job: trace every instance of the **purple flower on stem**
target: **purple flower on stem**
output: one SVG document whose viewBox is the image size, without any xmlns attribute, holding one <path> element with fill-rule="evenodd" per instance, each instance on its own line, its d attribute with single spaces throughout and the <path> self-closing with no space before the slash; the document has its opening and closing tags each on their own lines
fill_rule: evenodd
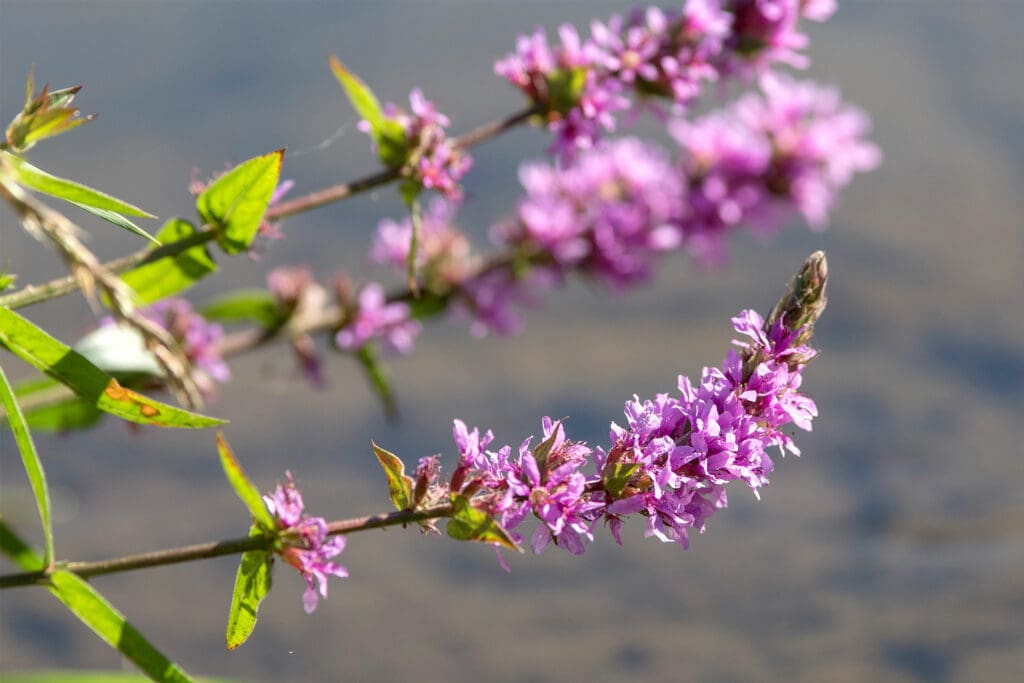
<svg viewBox="0 0 1024 683">
<path fill-rule="evenodd" d="M 285 561 L 301 573 L 307 585 L 303 598 L 304 609 L 308 614 L 315 610 L 319 597 L 327 598 L 327 576 L 348 577 L 348 569 L 329 561 L 345 549 L 346 539 L 340 535 L 329 537 L 326 521 L 321 517 L 312 517 L 305 514 L 303 500 L 290 472 L 286 472 L 287 484 L 278 484 L 273 493 L 264 497 L 265 504 L 275 519 L 279 534 L 279 548 L 277 552 Z"/>
<path fill-rule="evenodd" d="M 348 350 L 356 349 L 371 341 L 380 339 L 386 352 L 406 354 L 413 350 L 414 342 L 422 327 L 418 321 L 410 319 L 410 307 L 403 303 L 388 303 L 382 287 L 377 283 L 370 283 L 363 288 L 358 297 L 358 308 L 346 326 L 338 332 L 335 339 L 338 346 Z"/>
<path fill-rule="evenodd" d="M 427 188 L 432 189 L 453 200 L 461 199 L 462 191 L 459 182 L 471 168 L 472 158 L 465 150 L 455 147 L 447 137 L 446 129 L 450 123 L 448 118 L 438 110 L 436 106 L 425 98 L 421 90 L 417 88 L 410 92 L 410 113 L 405 112 L 392 103 L 384 105 L 384 114 L 401 125 L 405 136 L 405 158 L 397 165 L 408 164 L 412 173 L 411 180 Z M 369 123 L 364 120 L 359 123 L 359 129 L 367 133 L 372 133 Z"/>
<path fill-rule="evenodd" d="M 469 241 L 461 231 L 455 227 L 454 221 L 457 205 L 442 198 L 435 198 L 428 205 L 421 218 L 416 257 L 416 269 L 428 280 L 436 277 L 444 284 L 450 285 L 461 280 L 472 265 Z M 412 218 L 407 215 L 400 220 L 385 219 L 380 222 L 370 253 L 371 260 L 378 264 L 390 266 L 403 275 L 407 273 L 409 251 L 412 238 Z"/>
</svg>

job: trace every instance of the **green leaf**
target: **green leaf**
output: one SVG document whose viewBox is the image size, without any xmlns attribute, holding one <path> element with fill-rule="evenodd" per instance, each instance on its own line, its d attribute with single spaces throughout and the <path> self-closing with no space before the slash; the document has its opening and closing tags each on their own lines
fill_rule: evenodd
<svg viewBox="0 0 1024 683">
<path fill-rule="evenodd" d="M 621 496 L 630 479 L 640 467 L 640 463 L 610 463 L 605 465 L 602 473 L 603 485 L 606 491 L 614 498 Z"/>
<path fill-rule="evenodd" d="M 0 344 L 33 366 L 66 385 L 97 408 L 132 422 L 168 427 L 200 428 L 224 424 L 224 420 L 194 413 L 154 400 L 121 386 L 117 380 L 101 370 L 83 356 L 52 337 L 29 321 L 11 310 L 0 307 Z"/>
<path fill-rule="evenodd" d="M 78 396 L 67 386 L 45 375 L 17 383 L 14 387 L 14 392 L 22 406 L 23 413 L 29 428 L 38 431 L 52 431 L 65 432 L 70 430 L 87 428 L 97 423 L 104 414 L 91 403 Z M 6 419 L 6 414 L 0 414 L 2 418 Z"/>
<path fill-rule="evenodd" d="M 473 507 L 468 499 L 461 495 L 452 495 L 452 500 L 454 511 L 447 524 L 447 533 L 452 539 L 475 541 L 502 546 L 518 552 L 523 552 L 502 526 L 483 511 Z"/>
<path fill-rule="evenodd" d="M 69 610 L 102 639 L 154 680 L 167 683 L 185 683 L 193 680 L 187 673 L 161 653 L 112 606 L 107 600 L 82 578 L 65 570 L 55 570 L 50 577 L 51 585 L 50 590 Z"/>
<path fill-rule="evenodd" d="M 149 240 L 158 246 L 160 242 L 130 220 L 118 213 L 104 209 L 95 208 L 76 201 L 71 201 L 72 204 L 112 224 L 134 233 Z"/>
<path fill-rule="evenodd" d="M 137 207 L 99 191 L 73 181 L 54 176 L 33 166 L 23 159 L 7 152 L 0 151 L 14 173 L 14 180 L 21 185 L 54 197 L 78 204 L 82 204 L 123 214 L 151 218 L 156 217 Z"/>
<path fill-rule="evenodd" d="M 0 401 L 5 407 L 7 419 L 15 438 L 36 502 L 42 524 L 45 546 L 44 563 L 49 566 L 54 559 L 53 533 L 49 493 L 44 470 L 23 415 L 17 402 L 13 391 L 1 366 L 0 368 Z"/>
<path fill-rule="evenodd" d="M 387 369 L 376 350 L 372 344 L 367 344 L 357 349 L 357 358 L 366 375 L 375 393 L 382 403 L 386 416 L 393 418 L 397 416 L 397 406 Z"/>
<path fill-rule="evenodd" d="M 255 550 L 243 553 L 236 576 L 226 631 L 226 645 L 228 650 L 233 650 L 245 642 L 251 634 L 255 626 L 259 605 L 271 589 L 272 580 L 273 556 L 269 551 Z M 258 536 L 264 534 L 255 524 L 250 531 L 250 536 Z"/>
<path fill-rule="evenodd" d="M 17 279 L 17 275 L 5 272 L 0 272 L 0 293 L 11 287 Z"/>
<path fill-rule="evenodd" d="M 139 305 L 145 305 L 176 294 L 190 287 L 204 277 L 216 271 L 218 267 L 210 255 L 205 244 L 199 244 L 177 254 L 144 264 L 125 273 L 120 277 L 135 291 Z M 165 246 L 190 238 L 198 232 L 188 221 L 178 218 L 169 219 L 157 234 L 156 240 Z"/>
<path fill-rule="evenodd" d="M 201 309 L 200 314 L 208 320 L 223 322 L 253 322 L 267 329 L 276 329 L 287 321 L 288 316 L 271 293 L 265 290 L 238 290 L 218 298 Z"/>
<path fill-rule="evenodd" d="M 41 571 L 45 566 L 42 558 L 0 518 L 0 550 L 8 557 L 22 570 L 26 572 Z"/>
<path fill-rule="evenodd" d="M 405 474 L 404 463 L 394 454 L 380 447 L 376 443 L 371 442 L 374 452 L 386 475 L 390 497 L 397 510 L 412 509 L 412 492 L 413 482 L 412 478 Z"/>
<path fill-rule="evenodd" d="M 4 672 L 3 683 L 147 683 L 152 680 L 148 676 L 126 672 L 118 671 L 91 670 L 87 671 L 73 670 L 37 670 L 21 672 Z M 203 677 L 194 679 L 199 683 L 232 683 L 227 679 Z"/>
<path fill-rule="evenodd" d="M 277 186 L 284 149 L 245 161 L 212 182 L 196 199 L 197 210 L 204 221 L 218 230 L 218 243 L 228 254 L 236 254 L 247 249 L 256 235 L 272 195 Z"/>
<path fill-rule="evenodd" d="M 274 531 L 276 527 L 274 519 L 267 508 L 259 490 L 247 476 L 237 460 L 222 433 L 218 430 L 217 437 L 217 446 L 222 466 L 229 482 L 239 497 L 246 506 L 256 524 L 262 531 L 269 532 Z"/>
<path fill-rule="evenodd" d="M 378 157 L 387 167 L 398 167 L 405 163 L 410 155 L 403 127 L 398 121 L 385 116 L 377 98 L 367 85 L 345 67 L 336 56 L 331 55 L 329 61 L 331 70 L 342 87 L 354 109 L 370 125 L 372 137 L 378 149 Z"/>
</svg>

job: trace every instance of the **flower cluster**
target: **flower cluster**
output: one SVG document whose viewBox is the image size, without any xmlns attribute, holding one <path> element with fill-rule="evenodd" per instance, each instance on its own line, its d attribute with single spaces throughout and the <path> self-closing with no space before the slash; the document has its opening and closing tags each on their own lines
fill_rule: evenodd
<svg viewBox="0 0 1024 683">
<path fill-rule="evenodd" d="M 823 226 L 838 191 L 850 182 L 854 174 L 874 169 L 882 160 L 878 147 L 865 139 L 871 125 L 865 113 L 843 102 L 836 90 L 775 75 L 765 75 L 760 81 L 761 93 L 748 93 L 730 107 L 691 121 L 677 120 L 669 124 L 669 132 L 684 151 L 679 164 L 687 185 L 687 205 L 682 226 L 690 252 L 705 262 L 720 261 L 724 253 L 724 236 L 741 224 L 763 236 L 772 235 L 796 208 L 813 227 Z"/>
<path fill-rule="evenodd" d="M 680 11 L 664 11 L 655 7 L 633 10 L 627 17 L 613 16 L 606 22 L 593 22 L 590 38 L 584 39 L 568 24 L 559 29 L 560 43 L 550 47 L 543 29 L 517 39 L 516 51 L 495 63 L 495 72 L 521 90 L 539 110 L 556 136 L 551 150 L 567 161 L 579 151 L 593 147 L 603 132 L 615 129 L 617 114 L 634 106 L 627 94 L 632 93 L 636 101 L 649 105 L 653 98 L 668 98 L 679 111 L 700 94 L 703 84 L 734 75 L 746 77 L 764 72 L 777 63 L 803 68 L 807 59 L 798 51 L 806 47 L 807 37 L 798 30 L 801 18 L 823 21 L 835 10 L 834 0 L 689 0 Z"/>
<path fill-rule="evenodd" d="M 348 577 L 347 569 L 330 561 L 345 549 L 346 539 L 340 535 L 329 537 L 326 521 L 321 517 L 312 517 L 305 514 L 303 500 L 290 472 L 286 472 L 287 484 L 278 484 L 273 493 L 264 497 L 264 502 L 275 520 L 278 529 L 279 546 L 276 552 L 290 565 L 300 572 L 307 584 L 303 597 L 304 610 L 308 613 L 314 612 L 320 596 L 327 598 L 327 576 Z"/>
<path fill-rule="evenodd" d="M 519 527 L 531 515 L 540 521 L 529 542 L 537 554 L 552 542 L 575 554 L 582 554 L 602 520 L 619 543 L 622 523 L 629 515 L 638 514 L 646 519 L 646 536 L 687 546 L 691 530 L 703 531 L 707 519 L 726 503 L 725 484 L 739 479 L 755 490 L 765 485 L 774 466 L 767 450 L 772 447 L 799 453 L 791 437 L 782 428 L 791 423 L 808 431 L 817 412 L 812 400 L 799 392 L 802 369 L 816 354 L 806 343 L 810 335 L 809 325 L 789 326 L 787 317 L 799 317 L 795 311 L 784 311 L 768 322 L 751 309 L 732 319 L 735 330 L 749 339 L 730 352 L 719 368 L 705 368 L 697 385 L 680 376 L 677 395 L 661 394 L 651 400 L 632 399 L 625 404 L 625 425 L 612 424 L 608 447 L 594 449 L 566 437 L 562 423 L 544 417 L 541 444 L 534 446 L 529 437 L 516 450 L 507 445 L 491 451 L 493 437 L 456 420 L 453 435 L 461 457 L 450 484 L 451 492 L 470 497 L 474 506 L 496 517 L 516 542 L 524 541 Z"/>
<path fill-rule="evenodd" d="M 459 182 L 472 166 L 472 158 L 463 150 L 454 145 L 447 135 L 446 129 L 450 124 L 449 119 L 424 97 L 422 91 L 417 88 L 410 92 L 410 113 L 402 110 L 391 102 L 384 106 L 384 115 L 399 124 L 404 132 L 406 157 L 405 162 L 410 166 L 413 181 L 424 187 L 434 190 L 451 199 L 458 199 L 463 194 Z M 359 125 L 361 131 L 371 134 L 372 128 L 368 121 L 362 120 Z"/>
<path fill-rule="evenodd" d="M 224 383 L 230 378 L 230 369 L 221 356 L 217 345 L 224 333 L 221 325 L 208 322 L 203 316 L 196 312 L 188 301 L 180 298 L 169 298 L 157 302 L 140 311 L 142 315 L 166 330 L 173 336 L 192 365 L 192 377 L 201 392 L 208 395 L 213 393 L 213 381 Z"/>
</svg>

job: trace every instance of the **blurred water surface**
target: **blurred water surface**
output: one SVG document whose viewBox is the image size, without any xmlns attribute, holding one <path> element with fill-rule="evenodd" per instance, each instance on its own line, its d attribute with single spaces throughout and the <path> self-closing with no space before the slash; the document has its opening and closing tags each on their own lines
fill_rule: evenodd
<svg viewBox="0 0 1024 683">
<path fill-rule="evenodd" d="M 220 645 L 235 563 L 227 559 L 100 578 L 94 583 L 166 652 L 192 672 L 251 680 L 633 680 L 940 681 L 1004 680 L 1024 670 L 1024 475 L 1021 462 L 1024 361 L 1022 195 L 1024 184 L 1024 58 L 1018 36 L 1024 5 L 1013 0 L 845 2 L 832 22 L 811 28 L 812 76 L 841 86 L 845 96 L 871 112 L 886 158 L 882 169 L 855 182 L 822 235 L 794 225 L 769 246 L 740 235 L 727 268 L 706 272 L 678 256 L 651 286 L 622 297 L 575 285 L 530 314 L 520 338 L 477 341 L 445 322 L 428 328 L 415 355 L 393 366 L 405 418 L 400 425 L 385 424 L 355 368 L 332 363 L 329 391 L 309 393 L 280 347 L 241 359 L 214 410 L 232 421 L 228 436 L 252 477 L 267 488 L 293 469 L 314 512 L 338 517 L 384 510 L 386 489 L 367 447 L 371 437 L 409 460 L 438 451 L 451 455 L 450 419 L 492 427 L 502 443 L 537 432 L 541 415 L 568 416 L 572 436 L 599 445 L 628 397 L 673 389 L 676 376 L 720 361 L 731 335 L 727 319 L 743 307 L 767 308 L 805 254 L 826 248 L 833 277 L 829 308 L 819 327 L 820 357 L 806 379 L 822 413 L 815 432 L 801 437 L 802 458 L 783 461 L 759 504 L 741 489 L 687 552 L 644 539 L 638 526 L 627 527 L 624 549 L 603 538 L 581 559 L 557 553 L 512 558 L 512 574 L 501 572 L 491 552 L 399 530 L 353 536 L 342 558 L 353 578 L 337 583 L 312 617 L 302 614 L 300 577 L 281 569 L 251 642 L 230 654 Z M 33 152 L 37 165 L 108 190 L 164 216 L 189 213 L 188 176 L 285 146 L 285 172 L 303 192 L 372 170 L 369 147 L 325 65 L 334 51 L 384 99 L 403 102 L 410 88 L 421 85 L 462 131 L 519 107 L 519 96 L 491 73 L 491 62 L 512 48 L 516 33 L 569 20 L 579 26 L 628 6 L 609 2 L 69 2 L 0 0 L 0 113 L 7 121 L 20 105 L 24 74 L 33 63 L 38 82 L 86 84 L 79 105 L 98 120 Z M 238 535 L 246 516 L 222 480 L 209 433 L 130 432 L 112 421 L 86 434 L 36 437 L 54 487 L 59 555 L 87 559 Z M 191 297 L 200 302 L 226 284 L 257 287 L 272 266 L 304 262 L 324 276 L 341 267 L 370 276 L 364 254 L 377 219 L 402 212 L 391 188 L 290 220 L 261 262 L 235 258 Z M 0 671 L 53 667 L 118 668 L 118 658 L 42 591 L 20 589 L 0 595 Z M 546 136 L 524 128 L 477 149 L 460 222 L 485 246 L 487 227 L 513 206 L 517 162 L 542 155 Z M 26 237 L 8 212 L 0 213 L 0 260 L 33 283 L 62 273 L 57 257 Z M 18 529 L 34 530 L 34 512 L 12 440 L 0 434 L 1 512 Z M 71 341 L 94 323 L 79 297 L 28 309 L 31 318 Z M 97 252 L 108 258 L 123 253 L 127 240 L 107 225 L 84 222 Z"/>
</svg>

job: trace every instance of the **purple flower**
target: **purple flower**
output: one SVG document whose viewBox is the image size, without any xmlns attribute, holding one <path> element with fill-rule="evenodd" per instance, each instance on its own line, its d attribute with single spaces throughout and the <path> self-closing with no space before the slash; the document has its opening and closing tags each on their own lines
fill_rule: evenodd
<svg viewBox="0 0 1024 683">
<path fill-rule="evenodd" d="M 307 614 L 315 610 L 319 597 L 327 598 L 327 578 L 332 575 L 343 578 L 348 576 L 348 569 L 329 561 L 345 549 L 346 539 L 340 535 L 329 537 L 326 521 L 321 517 L 311 517 L 305 514 L 302 496 L 295 483 L 290 472 L 286 472 L 287 484 L 278 484 L 273 493 L 264 497 L 265 504 L 275 519 L 279 533 L 280 548 L 276 551 L 282 558 L 301 573 L 307 585 L 303 598 L 303 605 Z"/>
<path fill-rule="evenodd" d="M 189 302 L 180 298 L 169 298 L 157 302 L 140 311 L 143 316 L 168 331 L 178 342 L 192 366 L 192 378 L 203 393 L 210 394 L 213 390 L 213 380 L 223 383 L 230 379 L 230 370 L 223 359 L 217 346 L 224 335 L 222 325 L 209 322 L 194 310 Z"/>
<path fill-rule="evenodd" d="M 405 140 L 404 158 L 397 162 L 389 159 L 386 163 L 398 165 L 411 164 L 412 180 L 427 188 L 432 189 L 453 200 L 460 200 L 462 192 L 459 182 L 472 166 L 472 158 L 465 150 L 455 147 L 447 137 L 446 129 L 450 123 L 449 119 L 437 109 L 434 103 L 427 100 L 420 89 L 416 88 L 410 92 L 410 114 L 390 102 L 383 107 L 385 115 L 399 124 L 403 129 Z M 372 133 L 370 125 L 365 119 L 358 126 L 363 132 Z"/>
<path fill-rule="evenodd" d="M 421 329 L 421 323 L 411 319 L 409 306 L 403 303 L 387 303 L 382 286 L 376 283 L 370 283 L 361 290 L 358 299 L 358 308 L 346 326 L 338 332 L 335 339 L 338 346 L 347 350 L 355 349 L 377 339 L 381 340 L 385 351 L 406 354 L 413 350 L 414 341 Z"/>
</svg>

